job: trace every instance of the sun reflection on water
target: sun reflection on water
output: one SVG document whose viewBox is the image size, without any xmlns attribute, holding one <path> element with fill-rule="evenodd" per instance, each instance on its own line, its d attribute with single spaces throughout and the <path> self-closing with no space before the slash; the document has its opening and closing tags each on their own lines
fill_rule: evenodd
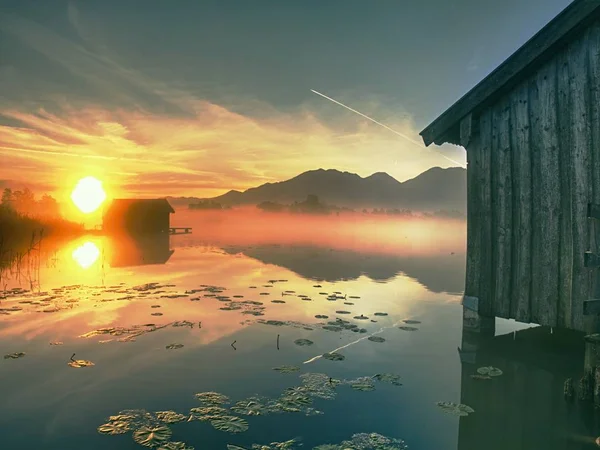
<svg viewBox="0 0 600 450">
<path fill-rule="evenodd" d="M 98 259 L 100 255 L 100 249 L 92 242 L 88 241 L 73 250 L 72 255 L 73 259 L 84 269 L 91 267 Z"/>
</svg>

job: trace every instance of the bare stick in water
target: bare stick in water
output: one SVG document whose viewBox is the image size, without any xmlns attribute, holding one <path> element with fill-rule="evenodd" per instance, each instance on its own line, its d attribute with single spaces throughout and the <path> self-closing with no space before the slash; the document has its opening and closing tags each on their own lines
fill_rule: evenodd
<svg viewBox="0 0 600 450">
<path fill-rule="evenodd" d="M 237 350 L 235 346 L 234 345 L 236 342 L 236 340 L 234 340 L 231 345 L 234 350 Z"/>
<path fill-rule="evenodd" d="M 279 350 L 279 340 L 280 336 L 278 333 L 277 338 L 277 350 Z"/>
</svg>

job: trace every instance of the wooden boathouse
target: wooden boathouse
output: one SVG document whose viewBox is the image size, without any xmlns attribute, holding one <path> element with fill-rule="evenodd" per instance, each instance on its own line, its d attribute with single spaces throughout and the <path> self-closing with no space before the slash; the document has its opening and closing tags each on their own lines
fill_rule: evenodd
<svg viewBox="0 0 600 450">
<path fill-rule="evenodd" d="M 103 231 L 116 234 L 125 233 L 129 234 L 166 233 L 170 233 L 170 214 L 175 212 L 169 202 L 164 198 L 156 199 L 115 199 L 108 205 L 103 214 Z"/>
<path fill-rule="evenodd" d="M 600 245 L 600 0 L 575 0 L 563 11 L 503 63 L 421 132 L 425 145 L 449 143 L 465 147 L 467 154 L 467 170 L 468 238 L 464 305 L 482 317 L 511 318 L 521 322 L 590 332 L 599 331 L 596 320 L 600 311 L 600 287 L 597 281 Z"/>
</svg>

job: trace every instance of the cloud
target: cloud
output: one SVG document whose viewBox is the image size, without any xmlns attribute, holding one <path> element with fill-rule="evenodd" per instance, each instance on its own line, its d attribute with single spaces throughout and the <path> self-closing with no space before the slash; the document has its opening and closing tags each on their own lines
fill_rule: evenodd
<svg viewBox="0 0 600 450">
<path fill-rule="evenodd" d="M 34 180 L 42 186 L 55 186 L 56 191 L 67 189 L 80 177 L 90 174 L 100 177 L 116 194 L 131 193 L 138 195 L 218 195 L 230 189 L 242 190 L 264 183 L 290 178 L 301 172 L 321 167 L 345 170 L 365 176 L 383 170 L 400 180 L 411 178 L 433 166 L 447 167 L 453 164 L 442 157 L 405 141 L 387 130 L 324 100 L 320 102 L 307 90 L 307 101 L 293 111 L 282 112 L 258 99 L 239 99 L 240 109 L 211 102 L 119 64 L 117 57 L 98 41 L 75 6 L 70 4 L 67 16 L 81 38 L 81 43 L 73 42 L 47 28 L 22 18 L 6 15 L 0 16 L 0 33 L 10 34 L 99 93 L 95 100 L 84 101 L 68 91 L 47 96 L 51 103 L 33 107 L 36 99 L 27 97 L 27 90 L 10 93 L 0 88 L 0 95 L 18 95 L 19 100 L 0 110 L 0 157 L 3 161 L 3 175 L 14 180 Z M 381 110 L 371 99 L 350 104 L 415 140 L 421 140 L 409 115 Z M 0 70 L 0 87 L 4 77 L 10 77 L 14 85 L 18 68 Z M 450 147 L 446 156 L 464 162 L 464 150 Z"/>
</svg>

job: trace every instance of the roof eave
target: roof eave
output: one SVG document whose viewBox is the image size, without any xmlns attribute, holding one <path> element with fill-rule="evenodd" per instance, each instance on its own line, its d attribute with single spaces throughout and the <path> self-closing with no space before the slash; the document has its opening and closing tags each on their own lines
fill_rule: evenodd
<svg viewBox="0 0 600 450">
<path fill-rule="evenodd" d="M 518 83 L 523 75 L 550 58 L 556 49 L 567 42 L 569 38 L 587 26 L 600 15 L 600 0 L 575 0 L 484 79 L 424 129 L 420 133 L 425 145 L 450 143 L 460 145 L 459 121 L 467 115 L 483 108 L 508 89 Z"/>
</svg>

